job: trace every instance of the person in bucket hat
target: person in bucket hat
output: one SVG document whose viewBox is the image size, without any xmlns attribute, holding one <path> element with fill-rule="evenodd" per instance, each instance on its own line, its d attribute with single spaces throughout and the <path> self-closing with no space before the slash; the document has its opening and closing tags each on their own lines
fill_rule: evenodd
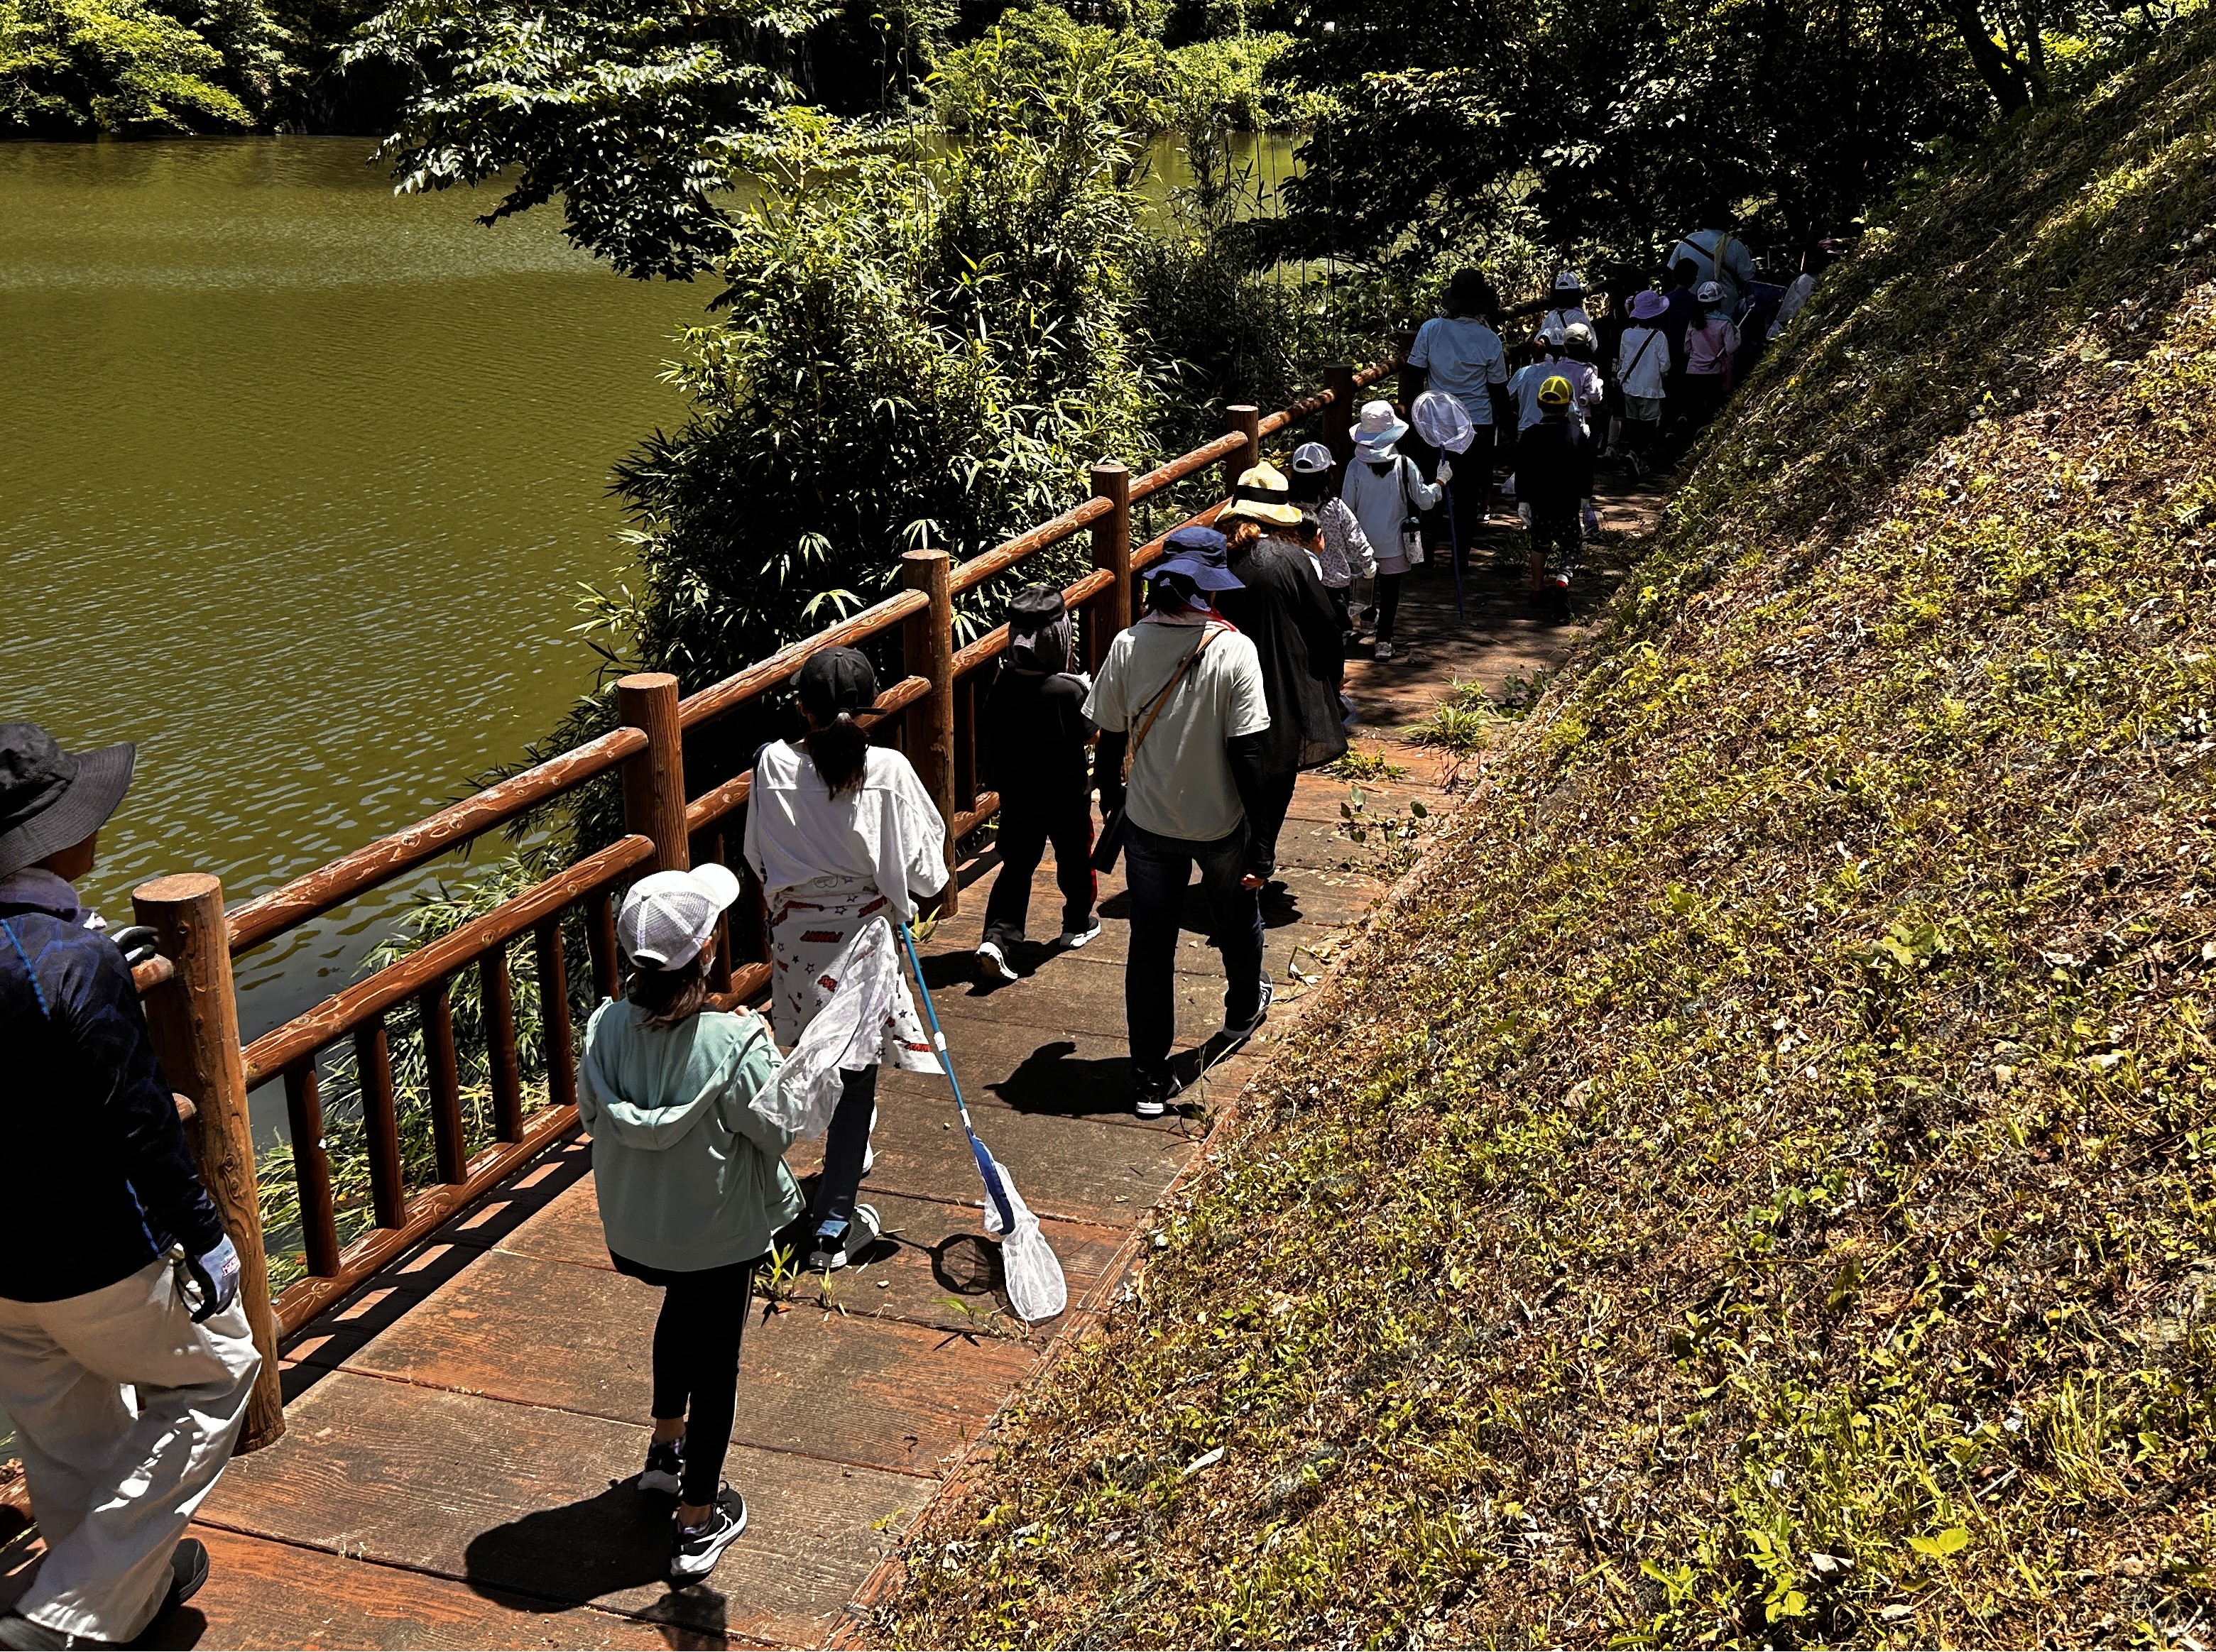
<svg viewBox="0 0 2216 1652">
<path fill-rule="evenodd" d="M 1050 842 L 1063 906 L 1059 944 L 1065 950 L 1084 947 L 1099 933 L 1089 760 L 1091 732 L 1081 710 L 1091 684 L 1072 671 L 1070 619 L 1060 589 L 1035 583 L 1018 592 L 1005 613 L 1010 639 L 986 699 L 982 715 L 983 759 L 988 783 L 1000 797 L 995 842 L 1001 863 L 987 903 L 982 937 L 976 955 L 979 979 L 988 985 L 1018 980 L 1008 955 L 1025 940 L 1032 878 Z"/>
<path fill-rule="evenodd" d="M 33 1512 L 47 1544 L 40 1569 L 0 1621 L 0 1646 L 23 1649 L 129 1643 L 196 1591 L 208 1572 L 206 1548 L 184 1533 L 231 1454 L 261 1363 L 239 1297 L 241 1263 L 201 1182 L 156 1054 L 129 964 L 72 888 L 95 865 L 98 832 L 122 800 L 132 776 L 136 749 L 127 743 L 71 753 L 35 723 L 0 722 L 0 1040 L 11 1079 L 0 1102 L 0 1158 L 10 1177 L 0 1209 L 0 1403 L 15 1425 Z"/>
<path fill-rule="evenodd" d="M 1690 433 L 1696 433 L 1717 415 L 1732 390 L 1735 359 L 1742 341 L 1736 324 L 1712 308 L 1694 318 L 1685 335 L 1684 396 Z M 1698 287 L 1696 296 L 1703 305 L 1715 306 L 1724 289 L 1711 280 Z"/>
<path fill-rule="evenodd" d="M 1264 462 L 1244 471 L 1238 479 L 1229 503 L 1217 519 L 1228 534 L 1231 523 L 1242 520 L 1270 527 L 1298 526 L 1301 510 L 1290 501 L 1290 489 L 1287 478 L 1274 467 Z"/>
<path fill-rule="evenodd" d="M 1642 478 L 1659 439 L 1671 349 L 1660 323 L 1669 307 L 1662 294 L 1650 289 L 1635 293 L 1628 307 L 1628 320 L 1618 342 L 1614 376 L 1623 399 L 1621 447 L 1634 478 Z"/>
<path fill-rule="evenodd" d="M 734 1421 L 740 1348 L 757 1272 L 779 1231 L 800 1213 L 800 1194 L 784 1158 L 791 1134 L 748 1104 L 773 1084 L 781 1065 L 768 1027 L 749 1009 L 723 1012 L 708 1007 L 709 975 L 723 917 L 740 894 L 739 879 L 722 864 L 649 874 L 626 891 L 615 924 L 625 974 L 624 997 L 603 1001 L 588 1021 L 578 1067 L 578 1119 L 592 1142 L 597 1204 L 614 1269 L 664 1292 L 651 1342 L 651 1431 L 637 1488 L 676 1501 L 668 1577 L 678 1588 L 705 1578 L 748 1524 L 745 1499 L 722 1481 Z"/>
<path fill-rule="evenodd" d="M 1371 577 L 1376 572 L 1376 554 L 1354 513 L 1331 487 L 1334 462 L 1329 449 L 1320 442 L 1309 442 L 1298 448 L 1291 458 L 1290 494 L 1293 502 L 1314 515 L 1320 531 L 1316 547 L 1320 576 L 1339 617 L 1343 635 L 1349 648 L 1360 640 L 1351 608 L 1352 580 Z"/>
<path fill-rule="evenodd" d="M 1363 408 L 1354 460 L 1347 465 L 1340 497 L 1357 519 L 1376 555 L 1376 625 L 1371 658 L 1381 664 L 1394 658 L 1394 636 L 1401 581 L 1412 566 L 1412 550 L 1420 558 L 1420 513 L 1437 507 L 1455 473 L 1450 461 L 1441 459 L 1435 480 L 1426 482 L 1416 461 L 1398 452 L 1394 445 L 1408 428 L 1388 403 L 1378 400 Z"/>
<path fill-rule="evenodd" d="M 1266 465 L 1246 473 L 1256 492 L 1268 492 L 1270 502 L 1234 504 L 1241 513 L 1268 511 L 1272 529 L 1246 514 L 1232 520 L 1227 533 L 1228 562 L 1241 586 L 1220 594 L 1215 606 L 1255 648 L 1265 685 L 1269 727 L 1259 737 L 1259 756 L 1265 774 L 1261 794 L 1248 815 L 1249 868 L 1268 880 L 1275 869 L 1277 842 L 1300 771 L 1334 761 L 1346 751 L 1347 741 L 1339 697 L 1344 661 L 1343 632 L 1315 562 L 1296 536 L 1302 513 L 1287 502 L 1283 478 Z M 1285 885 L 1270 881 L 1265 888 L 1283 894 Z"/>
<path fill-rule="evenodd" d="M 1165 559 L 1148 573 L 1146 614 L 1112 640 L 1083 712 L 1101 735 L 1094 762 L 1107 838 L 1095 862 L 1119 844 L 1125 858 L 1130 919 L 1124 991 L 1136 1115 L 1160 1118 L 1185 1081 L 1171 1063 L 1175 1032 L 1175 959 L 1186 888 L 1197 868 L 1225 973 L 1224 1030 L 1208 1047 L 1219 1056 L 1243 1044 L 1261 1024 L 1270 1003 L 1258 893 L 1265 879 L 1253 863 L 1248 820 L 1261 801 L 1260 737 L 1271 722 L 1256 645 L 1216 615 L 1210 599 L 1241 586 L 1225 563 L 1224 535 L 1195 524 L 1169 535 Z"/>
</svg>

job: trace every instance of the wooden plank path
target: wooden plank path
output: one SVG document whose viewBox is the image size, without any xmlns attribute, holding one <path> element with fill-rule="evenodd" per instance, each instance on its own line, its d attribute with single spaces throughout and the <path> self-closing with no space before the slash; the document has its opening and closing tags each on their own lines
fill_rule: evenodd
<svg viewBox="0 0 2216 1652">
<path fill-rule="evenodd" d="M 612 1271 L 597 1218 L 587 1143 L 570 1143 L 388 1270 L 286 1347 L 285 1438 L 233 1464 L 197 1522 L 213 1563 L 208 1586 L 154 1644 L 234 1647 L 631 1647 L 819 1644 L 853 1625 L 847 1607 L 939 1484 L 1050 1347 L 1107 1300 L 1140 1221 L 1202 1148 L 1208 1121 L 1269 1055 L 1299 1004 L 1286 965 L 1296 944 L 1311 973 L 1386 887 L 1337 829 L 1345 782 L 1303 775 L 1280 848 L 1290 900 L 1265 907 L 1281 1009 L 1248 1051 L 1216 1066 L 1179 1116 L 1144 1122 L 1131 1114 L 1122 1001 L 1125 904 L 1119 876 L 1102 879 L 1105 931 L 1081 953 L 1025 949 L 1019 983 L 985 991 L 970 978 L 991 856 L 965 867 L 965 908 L 926 947 L 926 973 L 982 1133 L 1042 1218 L 1068 1277 L 1073 1309 L 1055 1326 L 1026 1335 L 995 1293 L 994 1246 L 981 1236 L 976 1177 L 942 1081 L 887 1072 L 866 1197 L 884 1214 L 889 1236 L 862 1265 L 798 1284 L 747 1329 L 729 1480 L 748 1496 L 752 1523 L 709 1583 L 673 1594 L 665 1586 L 668 1507 L 631 1486 L 645 1448 L 651 1328 L 660 1293 Z M 1411 578 L 1402 606 L 1402 660 L 1351 667 L 1363 740 L 1408 771 L 1400 782 L 1365 786 L 1377 814 L 1438 790 L 1447 763 L 1400 738 L 1457 679 L 1499 684 L 1554 664 L 1577 633 L 1535 623 L 1520 596 L 1520 537 L 1495 526 L 1473 566 L 1468 622 L 1456 622 L 1450 577 L 1437 566 Z M 1195 889 L 1178 955 L 1181 1064 L 1194 1077 L 1197 1041 L 1221 1025 L 1222 980 Z M 37 1559 L 34 1543 L 0 1548 L 0 1603 L 13 1598 Z M 1053 933 L 1060 909 L 1050 862 L 1034 885 L 1032 932 Z M 1610 526 L 1643 527 L 1653 500 L 1613 501 Z M 812 1176 L 816 1145 L 804 1144 L 793 1168 Z"/>
</svg>

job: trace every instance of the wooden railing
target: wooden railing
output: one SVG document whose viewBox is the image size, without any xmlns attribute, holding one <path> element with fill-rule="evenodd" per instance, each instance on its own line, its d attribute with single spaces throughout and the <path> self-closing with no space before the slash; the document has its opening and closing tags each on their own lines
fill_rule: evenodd
<svg viewBox="0 0 2216 1652">
<path fill-rule="evenodd" d="M 617 891 L 639 873 L 733 859 L 752 781 L 748 771 L 688 796 L 684 736 L 784 685 L 813 654 L 900 632 L 904 672 L 877 702 L 950 826 L 945 854 L 998 810 L 998 795 L 978 789 L 976 676 L 1007 646 L 1004 626 L 957 647 L 955 599 L 1083 532 L 1093 567 L 1064 589 L 1091 667 L 1133 616 L 1134 574 L 1160 556 L 1164 537 L 1133 547 L 1132 507 L 1221 464 L 1228 497 L 1234 476 L 1259 458 L 1261 441 L 1312 417 L 1343 464 L 1357 393 L 1393 371 L 1391 362 L 1362 371 L 1334 366 L 1325 390 L 1271 415 L 1234 406 L 1225 435 L 1138 477 L 1113 462 L 1093 466 L 1090 497 L 1073 509 L 957 567 L 939 550 L 907 552 L 899 593 L 686 698 L 669 674 L 637 673 L 617 683 L 619 727 L 225 912 L 218 880 L 199 874 L 157 878 L 132 892 L 137 919 L 157 930 L 160 955 L 136 971 L 161 1059 L 172 1083 L 194 1104 L 191 1129 L 206 1182 L 243 1259 L 243 1297 L 265 1360 L 241 1448 L 251 1451 L 283 1434 L 277 1344 L 575 1127 L 576 1081 L 564 917 L 580 911 L 597 993 L 619 992 L 613 917 Z M 242 1046 L 232 977 L 233 958 L 586 784 L 619 771 L 625 834 Z M 280 1078 L 285 1086 L 307 1274 L 271 1301 L 247 1097 L 253 1087 Z M 372 1226 L 342 1246 L 319 1089 L 319 1053 L 351 1045 L 367 1153 Z M 406 1183 L 388 1016 L 411 1004 L 422 1041 L 436 1181 L 411 1193 Z M 458 975 L 475 970 L 484 1023 L 492 1142 L 469 1151 L 450 993 Z M 770 973 L 758 939 L 760 892 L 741 866 L 747 886 L 740 926 L 727 922 L 711 986 L 724 1005 L 760 994 Z M 520 943 L 528 947 L 546 1050 L 546 1106 L 526 1117 L 512 973 Z M 1185 521 L 1212 521 L 1221 501 Z"/>
</svg>

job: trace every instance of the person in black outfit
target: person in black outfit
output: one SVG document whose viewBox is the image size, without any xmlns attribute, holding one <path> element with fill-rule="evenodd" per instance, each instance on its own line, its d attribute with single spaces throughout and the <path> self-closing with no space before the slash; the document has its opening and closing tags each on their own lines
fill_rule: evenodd
<svg viewBox="0 0 2216 1652">
<path fill-rule="evenodd" d="M 1560 375 L 1546 378 L 1538 393 L 1542 421 L 1524 430 L 1519 438 L 1516 454 L 1519 508 L 1530 532 L 1530 589 L 1534 597 L 1552 596 L 1559 617 L 1567 617 L 1570 571 L 1581 537 L 1579 507 L 1593 489 L 1593 442 L 1583 427 L 1568 417 L 1573 394 L 1567 379 Z M 1548 570 L 1550 554 L 1557 564 L 1551 576 Z"/>
<path fill-rule="evenodd" d="M 1264 464 L 1241 475 L 1232 502 L 1219 521 L 1226 531 L 1229 568 L 1243 586 L 1220 594 L 1216 611 L 1256 645 L 1271 722 L 1259 737 L 1263 790 L 1248 826 L 1258 871 L 1266 877 L 1275 869 L 1277 841 L 1294 791 L 1298 771 L 1333 761 L 1348 748 L 1339 693 L 1344 672 L 1344 632 L 1339 617 L 1308 552 L 1288 537 L 1265 537 L 1274 531 L 1296 528 L 1303 514 L 1290 501 L 1290 482 L 1272 467 Z"/>
<path fill-rule="evenodd" d="M 1016 594 L 1007 611 L 1010 641 L 983 711 L 986 771 L 1001 801 L 997 842 L 1002 863 L 987 905 L 983 937 L 976 955 L 979 976 L 988 983 L 1018 980 L 1007 955 L 1025 937 L 1032 877 L 1050 841 L 1063 905 L 1060 946 L 1081 948 L 1099 932 L 1088 750 L 1091 730 L 1081 712 L 1091 684 L 1070 672 L 1071 626 L 1061 592 L 1050 586 L 1034 583 Z"/>
</svg>

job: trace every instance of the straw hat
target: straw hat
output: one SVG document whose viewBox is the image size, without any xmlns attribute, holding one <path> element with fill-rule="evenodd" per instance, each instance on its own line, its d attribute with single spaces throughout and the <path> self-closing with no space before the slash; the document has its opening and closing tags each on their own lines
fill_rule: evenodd
<svg viewBox="0 0 2216 1652">
<path fill-rule="evenodd" d="M 1291 526 L 1298 525 L 1302 513 L 1290 501 L 1290 485 L 1284 475 L 1265 462 L 1251 468 L 1239 476 L 1230 504 L 1218 520 L 1245 519 L 1265 525 Z"/>
</svg>

